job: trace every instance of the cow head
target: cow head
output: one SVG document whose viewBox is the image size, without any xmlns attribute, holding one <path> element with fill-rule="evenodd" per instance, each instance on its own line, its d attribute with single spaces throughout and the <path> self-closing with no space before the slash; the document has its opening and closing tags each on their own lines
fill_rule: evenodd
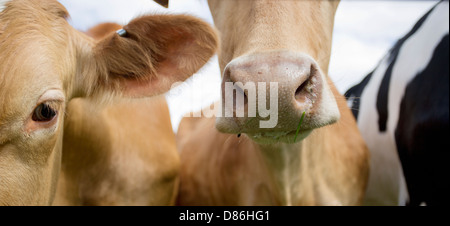
<svg viewBox="0 0 450 226">
<path fill-rule="evenodd" d="M 162 15 L 144 16 L 131 21 L 121 32 L 111 34 L 97 41 L 71 27 L 66 20 L 68 14 L 64 7 L 54 0 L 16 0 L 12 1 L 0 1 L 0 58 L 0 204 L 9 205 L 36 204 L 51 204 L 60 167 L 64 116 L 67 103 L 74 97 L 95 97 L 100 100 L 113 95 L 122 95 L 132 97 L 141 97 L 159 94 L 168 90 L 173 82 L 185 80 L 210 59 L 217 47 L 217 40 L 214 30 L 204 22 L 190 16 Z"/>
<path fill-rule="evenodd" d="M 280 1 L 260 0 L 232 1 L 209 0 L 209 5 L 216 25 L 221 34 L 222 45 L 219 60 L 222 73 L 222 101 L 223 117 L 217 117 L 216 126 L 219 131 L 227 133 L 245 133 L 254 140 L 261 143 L 285 142 L 290 143 L 300 140 L 305 137 L 314 129 L 336 122 L 340 116 L 336 101 L 331 90 L 327 73 L 330 56 L 334 17 L 339 1 Z M 238 98 L 230 104 L 226 101 L 240 93 L 244 100 L 239 103 Z M 233 91 L 227 93 L 227 87 L 235 86 Z M 270 108 L 275 111 L 274 115 L 266 111 Z M 244 114 L 239 117 L 237 113 L 241 110 Z M 300 123 L 303 113 L 305 116 L 300 126 Z"/>
</svg>

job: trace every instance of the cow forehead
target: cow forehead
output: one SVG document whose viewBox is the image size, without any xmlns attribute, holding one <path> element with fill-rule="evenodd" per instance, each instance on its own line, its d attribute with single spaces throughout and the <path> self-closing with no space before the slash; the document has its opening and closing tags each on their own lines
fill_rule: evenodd
<svg viewBox="0 0 450 226">
<path fill-rule="evenodd" d="M 0 119 L 0 126 L 12 118 L 18 120 L 31 112 L 40 96 L 48 89 L 58 89 L 62 90 L 68 74 L 73 74 L 75 51 L 70 37 L 71 29 L 65 18 L 67 15 L 65 10 L 57 1 L 37 0 L 15 0 L 8 3 L 8 8 L 0 13 Z"/>
<path fill-rule="evenodd" d="M 73 48 L 73 41 L 70 36 L 73 34 L 72 29 L 65 19 L 68 15 L 64 7 L 56 1 L 52 0 L 18 0 L 10 1 L 0 0 L 3 7 L 5 2 L 9 2 L 7 10 L 4 10 L 0 15 L 0 85 L 7 87 L 12 81 L 5 82 L 9 77 L 13 76 L 15 81 L 28 78 L 33 75 L 42 70 L 60 71 L 67 67 L 66 56 L 75 54 Z M 26 68 L 34 68 L 26 72 Z"/>
<path fill-rule="evenodd" d="M 53 38 L 42 34 L 41 31 L 29 29 L 31 30 L 21 30 L 27 32 L 9 32 L 7 31 L 0 35 L 0 68 L 0 95 L 1 100 L 5 95 L 19 92 L 13 90 L 20 90 L 29 89 L 27 94 L 32 94 L 31 89 L 38 89 L 54 83 L 62 83 L 67 75 L 73 73 L 75 63 L 74 62 L 75 53 L 73 49 L 64 37 Z"/>
<path fill-rule="evenodd" d="M 6 58 L 1 52 L 0 57 L 0 110 L 1 114 L 0 119 L 1 121 L 7 112 L 10 117 L 22 118 L 29 114 L 31 110 L 35 107 L 40 97 L 46 90 L 53 89 L 62 90 L 63 86 L 62 71 L 58 69 L 58 65 L 53 58 L 46 55 L 44 49 L 34 44 L 28 44 L 19 49 L 16 47 L 17 53 L 11 57 L 11 52 L 6 49 Z"/>
<path fill-rule="evenodd" d="M 50 38 L 50 41 L 55 41 L 59 38 L 59 42 L 66 41 L 64 35 L 67 31 L 69 26 L 66 20 L 68 14 L 65 8 L 55 0 L 15 0 L 13 1 L 8 1 L 7 4 L 0 4 L 3 10 L 0 14 L 0 45 L 1 45 L 9 40 L 18 40 L 14 44 L 20 44 L 25 42 L 25 39 L 34 39 L 36 40 Z"/>
<path fill-rule="evenodd" d="M 31 24 L 44 22 L 49 19 L 52 20 L 65 19 L 69 17 L 68 13 L 64 6 L 55 0 L 0 0 L 0 23 L 7 23 L 8 20 L 13 19 L 17 19 L 30 20 Z"/>
<path fill-rule="evenodd" d="M 330 49 L 332 32 L 334 17 L 339 1 L 309 0 L 302 0 L 298 1 L 286 0 L 279 1 L 261 0 L 231 1 L 209 0 L 211 11 L 215 21 L 215 24 L 222 34 L 222 46 L 231 46 L 234 48 L 222 48 L 221 68 L 224 68 L 226 63 L 239 56 L 246 55 L 256 52 L 268 51 L 286 49 L 293 51 L 305 53 L 317 60 L 323 71 L 328 72 L 329 51 L 322 51 Z"/>
</svg>

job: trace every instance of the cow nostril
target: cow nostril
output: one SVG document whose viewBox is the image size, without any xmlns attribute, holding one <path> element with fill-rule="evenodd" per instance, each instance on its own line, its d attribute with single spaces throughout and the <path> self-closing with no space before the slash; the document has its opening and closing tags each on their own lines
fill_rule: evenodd
<svg viewBox="0 0 450 226">
<path fill-rule="evenodd" d="M 301 100 L 300 99 L 302 95 L 302 91 L 306 89 L 305 88 L 307 84 L 309 79 L 304 82 L 296 89 L 295 93 L 295 97 L 297 100 Z"/>
<path fill-rule="evenodd" d="M 316 70 L 312 64 L 311 67 L 306 79 L 296 90 L 295 93 L 295 99 L 300 102 L 304 102 L 305 100 L 304 98 L 313 92 L 314 92 L 313 89 L 314 78 L 313 78 L 316 72 Z"/>
<path fill-rule="evenodd" d="M 307 94 L 312 92 L 311 87 L 311 76 L 310 76 L 296 89 L 295 94 L 295 99 L 300 102 L 304 102 L 305 101 L 305 97 L 309 95 Z"/>
</svg>

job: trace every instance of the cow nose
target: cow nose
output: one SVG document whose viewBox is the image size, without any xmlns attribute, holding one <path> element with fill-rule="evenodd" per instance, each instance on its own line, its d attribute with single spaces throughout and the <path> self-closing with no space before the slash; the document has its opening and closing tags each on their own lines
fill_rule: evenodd
<svg viewBox="0 0 450 226">
<path fill-rule="evenodd" d="M 225 111 L 234 112 L 232 119 L 229 119 L 225 129 L 217 124 L 219 129 L 223 132 L 239 133 L 243 132 L 248 133 L 256 132 L 262 129 L 258 123 L 249 123 L 252 119 L 251 113 L 252 107 L 256 110 L 256 117 L 262 119 L 268 114 L 262 114 L 260 105 L 267 109 L 277 107 L 277 124 L 272 128 L 267 128 L 267 130 L 274 131 L 291 131 L 297 128 L 301 117 L 304 113 L 308 117 L 316 113 L 321 98 L 322 88 L 322 75 L 316 62 L 311 58 L 305 55 L 286 52 L 270 52 L 247 55 L 236 59 L 229 63 L 225 68 L 222 83 L 222 105 Z M 239 101 L 234 101 L 232 105 L 224 103 L 231 99 L 231 94 L 235 100 L 239 93 L 243 94 L 240 102 L 244 105 L 239 105 Z M 234 94 L 227 93 L 227 84 L 234 84 L 235 92 Z M 244 116 L 239 117 L 237 113 L 240 110 L 244 112 Z M 276 102 L 277 106 L 270 106 L 272 101 Z M 257 91 L 251 91 L 252 87 L 256 87 Z M 267 103 L 259 103 L 264 100 Z M 309 124 L 306 120 L 304 124 Z"/>
</svg>

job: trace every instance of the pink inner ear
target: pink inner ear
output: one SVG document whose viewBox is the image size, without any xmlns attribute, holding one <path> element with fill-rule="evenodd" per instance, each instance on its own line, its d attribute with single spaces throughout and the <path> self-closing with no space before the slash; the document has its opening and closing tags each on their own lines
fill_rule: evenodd
<svg viewBox="0 0 450 226">
<path fill-rule="evenodd" d="M 183 79 L 178 77 L 180 73 L 176 65 L 169 60 L 165 60 L 159 64 L 158 69 L 158 74 L 155 76 L 150 76 L 150 79 L 132 79 L 128 78 L 123 80 L 123 92 L 125 96 L 130 97 L 144 97 L 153 96 L 165 93 L 172 87 L 173 83 L 180 81 L 184 81 L 187 77 Z"/>
<path fill-rule="evenodd" d="M 160 15 L 156 16 L 146 16 L 137 18 L 124 27 L 129 35 L 121 37 L 115 34 L 108 37 L 99 42 L 96 47 L 96 55 L 104 75 L 106 75 L 105 85 L 112 81 L 112 89 L 119 89 L 123 96 L 134 97 L 143 97 L 161 94 L 169 90 L 175 82 L 184 81 L 202 67 L 216 51 L 218 44 L 218 38 L 214 30 L 206 23 L 190 16 L 178 15 Z"/>
<path fill-rule="evenodd" d="M 185 80 L 195 73 L 195 69 L 189 67 L 190 64 L 199 64 L 197 67 L 205 63 L 203 61 L 200 65 L 195 59 L 195 48 L 191 49 L 195 42 L 191 39 L 187 38 L 187 33 L 183 36 L 185 37 L 179 36 L 173 39 L 171 44 L 167 46 L 167 52 L 165 55 L 165 59 L 157 65 L 156 75 L 148 76 L 147 79 L 131 79 L 129 78 L 125 79 L 123 92 L 125 96 L 134 97 L 142 97 L 158 95 L 166 92 L 171 89 L 173 84 L 176 82 L 181 82 Z"/>
</svg>

